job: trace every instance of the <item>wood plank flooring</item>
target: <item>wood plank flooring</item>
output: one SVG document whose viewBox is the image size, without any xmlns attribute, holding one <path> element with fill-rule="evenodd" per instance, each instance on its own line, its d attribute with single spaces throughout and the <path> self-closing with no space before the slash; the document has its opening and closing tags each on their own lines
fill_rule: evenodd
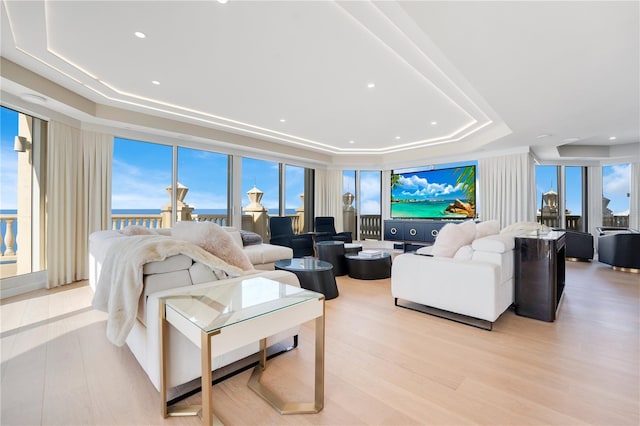
<svg viewBox="0 0 640 426">
<path fill-rule="evenodd" d="M 431 424 L 455 425 L 478 424 L 522 425 L 639 425 L 640 421 L 640 275 L 617 272 L 602 263 L 568 263 L 565 293 L 556 323 L 548 323 L 520 317 L 509 311 L 501 316 L 490 332 L 394 306 L 390 291 L 390 280 L 362 281 L 338 277 L 340 296 L 326 303 L 325 409 L 318 414 L 281 416 L 246 387 L 250 372 L 244 372 L 213 387 L 216 414 L 225 424 L 253 425 L 276 424 L 294 425 L 313 424 L 342 425 L 377 424 L 406 425 Z M 163 419 L 160 414 L 159 395 L 127 347 L 117 348 L 105 339 L 105 314 L 91 309 L 92 292 L 84 282 L 53 290 L 44 290 L 4 300 L 1 304 L 1 402 L 0 425 L 200 425 L 197 417 Z M 312 399 L 313 328 L 311 324 L 302 327 L 299 348 L 270 361 L 263 380 L 289 400 Z M 198 403 L 201 395 L 197 393 L 186 401 Z"/>
</svg>

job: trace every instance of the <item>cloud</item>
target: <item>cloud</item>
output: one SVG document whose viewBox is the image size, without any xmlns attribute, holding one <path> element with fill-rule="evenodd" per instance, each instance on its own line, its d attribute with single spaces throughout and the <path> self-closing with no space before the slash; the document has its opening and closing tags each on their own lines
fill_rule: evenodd
<svg viewBox="0 0 640 426">
<path fill-rule="evenodd" d="M 461 183 L 454 186 L 450 184 L 430 183 L 424 178 L 419 177 L 416 175 L 411 175 L 410 177 L 400 176 L 398 186 L 401 194 L 415 198 L 438 197 L 452 194 L 463 189 L 463 184 Z"/>
<path fill-rule="evenodd" d="M 626 196 L 626 194 L 630 192 L 630 164 L 619 164 L 621 165 L 605 166 L 603 169 L 603 193 L 605 196 L 614 195 L 621 195 Z"/>
<path fill-rule="evenodd" d="M 360 210 L 361 208 L 360 214 L 364 215 L 371 214 L 376 215 L 381 213 L 380 204 L 379 200 L 376 200 L 370 199 L 368 200 L 363 200 L 360 205 Z"/>
<path fill-rule="evenodd" d="M 130 163 L 114 159 L 113 165 L 112 182 L 112 209 L 160 209 L 170 202 L 169 196 L 166 187 L 171 185 L 171 171 L 157 170 L 149 168 L 142 168 Z"/>
</svg>

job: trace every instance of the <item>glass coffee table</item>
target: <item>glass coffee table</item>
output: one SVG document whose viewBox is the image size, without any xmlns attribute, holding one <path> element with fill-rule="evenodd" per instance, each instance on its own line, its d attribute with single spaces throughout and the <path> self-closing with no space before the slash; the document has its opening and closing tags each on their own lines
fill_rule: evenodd
<svg viewBox="0 0 640 426">
<path fill-rule="evenodd" d="M 324 401 L 324 296 L 318 293 L 260 277 L 256 277 L 232 283 L 217 285 L 160 299 L 160 336 L 161 400 L 163 417 L 201 414 L 204 425 L 211 425 L 215 420 L 219 423 L 213 412 L 212 383 L 212 358 L 254 342 L 260 342 L 260 359 L 247 385 L 282 414 L 316 413 L 323 409 Z M 284 401 L 275 393 L 260 383 L 261 376 L 266 367 L 266 338 L 310 320 L 315 320 L 315 368 L 314 401 L 290 403 Z M 201 349 L 202 379 L 202 406 L 167 406 L 166 376 L 171 363 L 168 357 L 167 333 L 169 325 L 174 327 Z"/>
</svg>

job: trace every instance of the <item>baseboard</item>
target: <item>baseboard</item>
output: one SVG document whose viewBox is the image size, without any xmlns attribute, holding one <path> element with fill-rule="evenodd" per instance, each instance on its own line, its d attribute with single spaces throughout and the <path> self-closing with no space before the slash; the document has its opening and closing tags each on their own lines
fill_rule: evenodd
<svg viewBox="0 0 640 426">
<path fill-rule="evenodd" d="M 3 299 L 26 293 L 35 290 L 47 288 L 48 275 L 46 270 L 36 272 L 10 277 L 0 279 L 0 299 Z"/>
</svg>

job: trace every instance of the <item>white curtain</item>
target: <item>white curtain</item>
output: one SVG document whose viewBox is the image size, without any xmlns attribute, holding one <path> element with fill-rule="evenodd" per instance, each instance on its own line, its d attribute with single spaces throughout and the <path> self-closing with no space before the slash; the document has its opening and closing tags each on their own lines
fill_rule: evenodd
<svg viewBox="0 0 640 426">
<path fill-rule="evenodd" d="M 83 131 L 64 124 L 52 121 L 49 128 L 49 139 L 47 147 L 47 258 L 48 284 L 49 288 L 88 278 L 88 237 L 91 232 L 109 228 L 110 212 L 111 176 L 113 136 Z"/>
<path fill-rule="evenodd" d="M 315 208 L 315 216 L 334 216 L 336 231 L 341 233 L 344 229 L 343 218 L 343 205 L 342 198 L 343 176 L 341 170 L 330 170 L 316 169 L 315 174 L 315 196 L 314 200 Z"/>
<path fill-rule="evenodd" d="M 635 162 L 630 165 L 631 168 L 630 173 L 631 180 L 630 185 L 630 206 L 629 227 L 638 230 L 640 229 L 640 162 Z"/>
<path fill-rule="evenodd" d="M 523 153 L 479 160 L 479 184 L 481 215 L 481 220 L 498 220 L 501 227 L 522 221 L 535 221 L 536 216 L 535 191 L 535 173 L 533 157 L 530 153 Z"/>
<path fill-rule="evenodd" d="M 587 169 L 587 174 L 588 178 L 587 187 L 588 198 L 587 202 L 588 208 L 588 228 L 586 231 L 595 236 L 594 242 L 597 246 L 597 233 L 595 228 L 602 226 L 603 218 L 603 184 L 602 166 L 589 166 Z"/>
</svg>

